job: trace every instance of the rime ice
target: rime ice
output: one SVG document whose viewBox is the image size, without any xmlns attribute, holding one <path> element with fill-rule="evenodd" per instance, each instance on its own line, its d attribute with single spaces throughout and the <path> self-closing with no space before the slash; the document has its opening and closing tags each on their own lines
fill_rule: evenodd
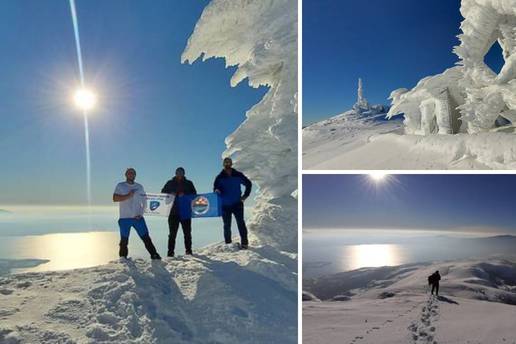
<svg viewBox="0 0 516 344">
<path fill-rule="evenodd" d="M 510 0 L 489 1 L 485 0 L 462 0 L 461 13 L 465 19 L 461 24 L 460 44 L 454 48 L 454 53 L 459 57 L 458 66 L 451 68 L 440 74 L 422 79 L 413 90 L 399 89 L 391 92 L 392 106 L 388 118 L 403 113 L 405 117 L 405 128 L 407 133 L 420 135 L 437 134 L 471 133 L 485 132 L 500 126 L 513 124 L 516 118 L 516 1 Z M 498 75 L 485 64 L 484 57 L 495 42 L 499 43 L 503 50 L 504 66 Z"/>
</svg>

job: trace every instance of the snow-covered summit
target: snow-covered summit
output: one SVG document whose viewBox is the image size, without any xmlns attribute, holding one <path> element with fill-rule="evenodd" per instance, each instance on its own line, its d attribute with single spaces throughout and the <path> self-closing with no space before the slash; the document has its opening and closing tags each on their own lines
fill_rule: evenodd
<svg viewBox="0 0 516 344">
<path fill-rule="evenodd" d="M 341 294 L 359 298 L 383 298 L 387 295 L 393 296 L 414 293 L 425 293 L 427 289 L 427 277 L 438 269 L 442 277 L 441 284 L 441 291 L 443 295 L 498 302 L 516 305 L 516 258 L 497 258 L 443 262 L 410 264 L 392 267 L 366 268 L 305 280 L 302 288 L 323 300 L 331 299 Z"/>
<path fill-rule="evenodd" d="M 0 278 L 0 343 L 46 343 L 209 343 L 297 343 L 297 276 L 295 272 L 297 264 L 295 255 L 283 254 L 271 247 L 265 246 L 243 251 L 218 243 L 199 251 L 193 256 L 183 256 L 162 261 L 150 261 L 141 259 L 116 261 L 99 267 L 54 272 L 11 274 Z"/>
<path fill-rule="evenodd" d="M 452 343 L 516 343 L 516 335 L 514 331 L 514 317 L 516 313 L 516 258 L 498 258 L 482 260 L 467 260 L 404 265 L 396 267 L 368 268 L 332 275 L 304 282 L 303 323 L 303 343 L 371 343 L 384 344 L 407 343 L 415 344 Z M 430 295 L 426 277 L 438 269 L 442 277 L 439 297 Z"/>
<path fill-rule="evenodd" d="M 270 89 L 261 102 L 247 112 L 247 118 L 236 131 L 226 139 L 227 149 L 224 155 L 235 156 L 235 166 L 245 172 L 259 187 L 259 194 L 249 226 L 250 234 L 255 236 L 249 250 L 240 250 L 219 243 L 195 252 L 195 256 L 179 257 L 162 261 L 126 260 L 92 268 L 55 272 L 15 274 L 0 278 L 0 343 L 70 343 L 297 343 L 297 201 L 295 197 L 297 184 L 297 0 L 213 0 L 204 10 L 182 56 L 182 62 L 193 62 L 199 57 L 225 57 L 227 65 L 239 66 L 230 83 L 235 85 L 248 77 L 250 86 L 268 85 Z"/>
<path fill-rule="evenodd" d="M 352 110 L 348 111 L 348 113 L 352 113 L 351 112 L 365 116 L 372 116 L 380 114 L 386 114 L 389 110 L 389 106 L 379 104 L 373 105 L 369 104 L 367 100 L 364 95 L 362 80 L 360 77 L 358 80 L 357 99 L 356 103 L 352 106 Z"/>
</svg>

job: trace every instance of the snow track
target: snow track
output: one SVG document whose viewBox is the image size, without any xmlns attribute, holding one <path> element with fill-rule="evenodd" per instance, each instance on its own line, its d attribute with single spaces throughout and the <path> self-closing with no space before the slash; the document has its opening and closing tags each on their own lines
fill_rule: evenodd
<svg viewBox="0 0 516 344">
<path fill-rule="evenodd" d="M 309 344 L 345 343 L 350 344 L 397 344 L 401 343 L 422 344 L 444 343 L 451 344 L 502 344 L 509 343 L 516 344 L 516 335 L 514 331 L 514 319 L 516 315 L 516 282 L 514 278 L 516 269 L 516 258 L 497 258 L 479 260 L 461 260 L 444 262 L 413 264 L 394 267 L 366 268 L 304 280 L 303 289 L 321 301 L 303 301 L 303 342 Z M 440 288 L 440 296 L 430 296 L 426 282 L 427 276 L 437 270 L 440 271 L 442 278 Z M 344 301 L 333 301 L 334 295 L 351 295 Z"/>
<path fill-rule="evenodd" d="M 428 300 L 423 307 L 421 311 L 420 318 L 417 320 L 412 322 L 408 329 L 411 335 L 412 343 L 417 344 L 438 344 L 434 339 L 436 330 L 435 323 L 438 319 L 439 315 L 439 306 L 437 298 L 431 295 Z"/>
</svg>

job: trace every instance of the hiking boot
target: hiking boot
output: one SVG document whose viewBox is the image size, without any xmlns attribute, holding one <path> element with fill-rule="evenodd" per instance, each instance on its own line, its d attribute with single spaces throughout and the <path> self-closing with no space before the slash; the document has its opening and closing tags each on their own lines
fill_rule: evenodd
<svg viewBox="0 0 516 344">
<path fill-rule="evenodd" d="M 192 251 L 190 250 L 188 250 L 184 253 L 187 255 L 193 255 Z"/>
<path fill-rule="evenodd" d="M 141 238 L 144 243 L 145 247 L 149 253 L 150 254 L 152 259 L 161 259 L 161 258 L 157 252 L 155 247 L 153 244 L 151 239 L 149 235 L 145 235 L 141 237 Z M 153 257 L 160 257 L 158 258 L 152 258 Z"/>
<path fill-rule="evenodd" d="M 121 238 L 119 245 L 119 257 L 127 258 L 128 252 L 128 238 Z"/>
<path fill-rule="evenodd" d="M 156 254 L 152 254 L 151 257 L 152 260 L 161 260 L 161 258 L 159 254 L 155 253 Z"/>
<path fill-rule="evenodd" d="M 167 256 L 173 258 L 171 257 L 175 257 L 175 253 L 173 252 L 168 252 Z"/>
<path fill-rule="evenodd" d="M 248 244 L 242 244 L 241 243 L 240 248 L 245 250 L 248 249 Z"/>
</svg>

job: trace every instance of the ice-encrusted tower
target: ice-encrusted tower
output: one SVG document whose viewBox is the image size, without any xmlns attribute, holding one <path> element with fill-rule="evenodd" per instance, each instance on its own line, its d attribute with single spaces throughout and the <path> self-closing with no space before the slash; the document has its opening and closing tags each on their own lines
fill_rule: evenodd
<svg viewBox="0 0 516 344">
<path fill-rule="evenodd" d="M 360 77 L 358 80 L 357 98 L 357 102 L 354 104 L 353 109 L 358 110 L 368 110 L 369 108 L 369 104 L 367 100 L 363 95 L 363 91 L 362 80 Z"/>
</svg>

